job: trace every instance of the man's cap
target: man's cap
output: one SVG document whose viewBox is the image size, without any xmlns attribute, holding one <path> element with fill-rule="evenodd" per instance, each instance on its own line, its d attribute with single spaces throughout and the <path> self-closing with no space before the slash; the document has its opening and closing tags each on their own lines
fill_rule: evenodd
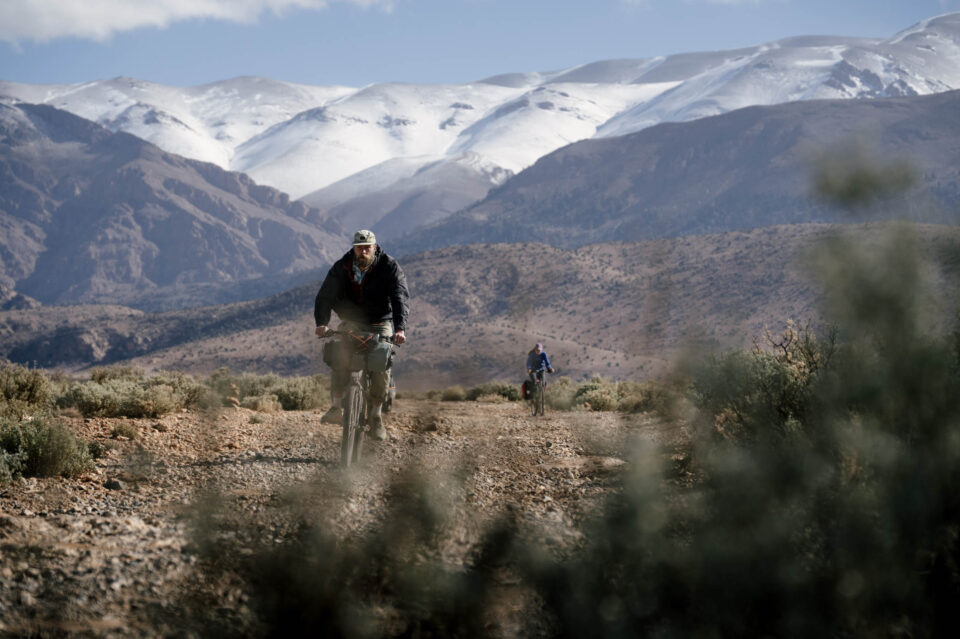
<svg viewBox="0 0 960 639">
<path fill-rule="evenodd" d="M 543 347 L 543 344 L 541 343 L 537 343 L 535 346 L 535 348 L 540 348 L 542 351 Z"/>
<path fill-rule="evenodd" d="M 376 244 L 376 237 L 372 231 L 364 229 L 357 231 L 354 235 L 352 244 L 355 246 L 360 245 L 372 245 Z"/>
</svg>

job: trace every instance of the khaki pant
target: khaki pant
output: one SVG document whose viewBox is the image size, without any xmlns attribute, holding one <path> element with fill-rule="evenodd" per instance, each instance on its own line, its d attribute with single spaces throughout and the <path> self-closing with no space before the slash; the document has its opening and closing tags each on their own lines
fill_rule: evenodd
<svg viewBox="0 0 960 639">
<path fill-rule="evenodd" d="M 392 337 L 395 332 L 391 321 L 377 324 L 364 324 L 356 322 L 344 321 L 338 326 L 338 330 L 357 332 L 375 333 L 385 337 Z M 382 404 L 386 398 L 390 380 L 390 370 L 383 372 L 370 372 L 370 399 L 375 404 Z M 331 395 L 335 400 L 341 398 L 351 373 L 346 370 L 333 370 L 331 376 Z"/>
</svg>

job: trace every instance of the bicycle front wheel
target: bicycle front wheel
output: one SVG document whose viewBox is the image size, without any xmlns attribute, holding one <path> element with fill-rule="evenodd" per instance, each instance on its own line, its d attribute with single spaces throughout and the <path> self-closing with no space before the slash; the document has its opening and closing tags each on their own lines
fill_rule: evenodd
<svg viewBox="0 0 960 639">
<path fill-rule="evenodd" d="M 362 426 L 364 405 L 363 394 L 358 386 L 351 384 L 345 391 L 343 401 L 342 438 L 341 445 L 341 463 L 345 468 L 359 459 L 359 449 L 362 444 Z"/>
<path fill-rule="evenodd" d="M 538 390 L 537 399 L 539 415 L 544 416 L 545 400 L 545 385 L 541 382 L 538 386 Z"/>
</svg>

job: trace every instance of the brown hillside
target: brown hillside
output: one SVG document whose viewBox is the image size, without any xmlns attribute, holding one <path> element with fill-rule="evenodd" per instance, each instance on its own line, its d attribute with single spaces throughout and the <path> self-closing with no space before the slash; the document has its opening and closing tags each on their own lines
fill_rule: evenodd
<svg viewBox="0 0 960 639">
<path fill-rule="evenodd" d="M 824 225 L 801 225 L 636 243 L 609 243 L 569 251 L 536 244 L 451 247 L 402 259 L 412 294 L 410 341 L 400 349 L 396 372 L 401 388 L 415 389 L 521 378 L 525 352 L 537 341 L 544 341 L 558 373 L 578 379 L 598 374 L 614 378 L 648 378 L 663 372 L 684 350 L 746 346 L 767 327 L 778 331 L 789 320 L 818 321 L 817 290 L 802 263 L 809 249 L 838 228 Z M 316 283 L 261 301 L 152 315 L 115 307 L 46 308 L 0 312 L 0 355 L 12 360 L 75 368 L 122 361 L 149 369 L 165 368 L 205 374 L 223 365 L 237 371 L 309 374 L 328 371 L 319 359 L 320 343 L 313 336 L 312 306 Z M 960 228 L 916 226 L 927 254 L 940 254 L 960 244 Z M 843 229 L 868 243 L 879 240 L 886 226 L 868 225 Z"/>
</svg>

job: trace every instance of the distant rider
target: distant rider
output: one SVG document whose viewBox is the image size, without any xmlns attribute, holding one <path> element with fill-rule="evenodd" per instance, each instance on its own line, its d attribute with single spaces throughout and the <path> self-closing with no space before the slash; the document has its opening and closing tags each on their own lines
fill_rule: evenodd
<svg viewBox="0 0 960 639">
<path fill-rule="evenodd" d="M 317 294 L 314 309 L 317 337 L 324 337 L 329 330 L 331 311 L 336 313 L 341 321 L 338 329 L 356 332 L 376 333 L 386 337 L 392 336 L 395 344 L 404 344 L 408 312 L 408 294 L 405 275 L 396 260 L 388 255 L 377 245 L 374 233 L 368 229 L 355 232 L 351 249 L 330 268 Z M 370 406 L 369 421 L 371 438 L 382 441 L 386 436 L 381 414 L 383 403 L 387 396 L 390 374 L 389 370 L 385 372 L 371 372 Z M 320 421 L 327 423 L 340 423 L 342 416 L 342 399 L 350 371 L 334 370 L 331 376 L 331 389 L 333 404 Z"/>
<path fill-rule="evenodd" d="M 527 373 L 532 383 L 538 378 L 543 381 L 545 370 L 550 373 L 554 372 L 547 354 L 545 351 L 542 343 L 537 343 L 533 349 L 528 352 L 527 356 L 526 365 Z"/>
</svg>

